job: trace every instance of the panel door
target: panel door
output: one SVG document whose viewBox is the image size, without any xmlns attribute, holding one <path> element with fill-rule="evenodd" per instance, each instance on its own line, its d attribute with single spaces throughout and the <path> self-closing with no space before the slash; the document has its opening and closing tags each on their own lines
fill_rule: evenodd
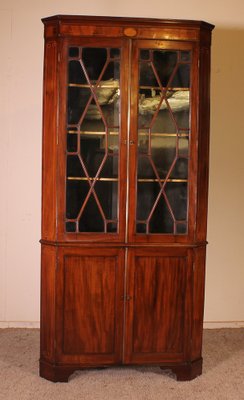
<svg viewBox="0 0 244 400">
<path fill-rule="evenodd" d="M 133 43 L 132 69 L 133 77 L 131 88 L 130 154 L 130 210 L 129 233 L 130 240 L 142 242 L 172 242 L 176 241 L 185 242 L 193 237 L 196 177 L 194 172 L 196 168 L 196 130 L 197 112 L 196 108 L 197 98 L 197 56 L 195 44 L 185 42 L 156 41 L 138 40 Z"/>
<path fill-rule="evenodd" d="M 125 229 L 126 163 L 126 148 L 128 99 L 127 90 L 128 70 L 127 66 L 128 54 L 128 43 L 120 39 L 82 38 L 64 41 L 62 52 L 63 55 L 60 74 L 62 78 L 61 103 L 63 110 L 60 114 L 60 130 L 59 134 L 60 148 L 60 161 L 59 170 L 60 188 L 66 188 L 60 191 L 59 198 L 60 204 L 59 209 L 60 217 L 59 234 L 69 240 L 110 241 L 123 241 Z"/>
<path fill-rule="evenodd" d="M 187 356 L 190 324 L 190 312 L 191 296 L 190 275 L 192 271 L 192 264 L 186 249 L 161 249 L 155 248 L 147 249 L 139 248 L 130 250 L 128 263 L 127 278 L 126 306 L 125 363 L 155 363 L 157 364 L 176 361 L 181 361 Z"/>
<path fill-rule="evenodd" d="M 60 248 L 59 253 L 59 265 L 57 275 L 57 304 L 58 308 L 57 317 L 57 355 L 59 361 L 75 364 L 82 363 L 82 365 L 95 365 L 120 363 L 122 355 L 122 337 L 124 309 L 123 304 L 124 280 L 124 251 L 116 249 L 92 249 Z"/>
</svg>

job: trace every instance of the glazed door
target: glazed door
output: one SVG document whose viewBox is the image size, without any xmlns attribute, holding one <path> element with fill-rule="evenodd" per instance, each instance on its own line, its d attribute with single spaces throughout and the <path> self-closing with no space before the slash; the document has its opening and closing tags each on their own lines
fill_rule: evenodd
<svg viewBox="0 0 244 400">
<path fill-rule="evenodd" d="M 176 361 L 181 361 L 187 356 L 190 330 L 191 290 L 190 278 L 192 271 L 192 265 L 191 256 L 186 249 L 174 248 L 141 248 L 130 249 L 129 253 L 127 274 L 125 340 L 125 349 L 124 362 L 128 364 L 133 363 L 153 363 L 157 364 Z"/>
<path fill-rule="evenodd" d="M 120 363 L 122 358 L 123 340 L 124 294 L 124 250 L 113 248 L 91 248 L 77 248 L 67 247 L 59 249 L 59 266 L 57 272 L 57 313 L 56 317 L 57 325 L 57 351 L 58 361 L 72 364 L 93 365 L 98 365 Z"/>
<path fill-rule="evenodd" d="M 185 242 L 192 237 L 194 225 L 194 190 L 196 158 L 192 155 L 196 154 L 196 110 L 197 68 L 197 58 L 194 43 L 163 41 L 154 41 L 140 40 L 133 43 L 132 54 L 132 64 L 133 78 L 131 86 L 130 155 L 130 187 L 129 196 L 130 202 L 129 237 L 131 241 L 142 242 Z"/>
<path fill-rule="evenodd" d="M 127 42 L 120 39 L 112 39 L 87 38 L 78 40 L 66 41 L 63 48 L 63 57 L 61 63 L 61 76 L 65 78 L 61 93 L 63 110 L 60 114 L 60 166 L 59 170 L 61 183 L 60 188 L 64 187 L 66 191 L 60 193 L 60 220 L 59 233 L 69 240 L 108 241 L 123 241 L 125 232 L 126 148 L 128 100 L 127 90 L 128 68 L 128 47 Z M 65 176 L 65 185 L 63 181 Z"/>
</svg>

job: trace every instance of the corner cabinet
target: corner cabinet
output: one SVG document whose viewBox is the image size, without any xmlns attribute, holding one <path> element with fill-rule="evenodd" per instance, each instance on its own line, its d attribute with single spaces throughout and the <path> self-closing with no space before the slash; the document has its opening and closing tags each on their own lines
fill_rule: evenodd
<svg viewBox="0 0 244 400">
<path fill-rule="evenodd" d="M 41 344 L 40 375 L 52 381 L 65 381 L 77 369 L 118 365 L 152 365 L 172 369 L 178 380 L 191 380 L 202 372 L 201 354 L 204 295 L 208 178 L 210 47 L 212 25 L 198 21 L 190 21 L 78 16 L 54 16 L 44 19 L 45 38 L 43 128 L 42 236 L 41 303 Z"/>
</svg>

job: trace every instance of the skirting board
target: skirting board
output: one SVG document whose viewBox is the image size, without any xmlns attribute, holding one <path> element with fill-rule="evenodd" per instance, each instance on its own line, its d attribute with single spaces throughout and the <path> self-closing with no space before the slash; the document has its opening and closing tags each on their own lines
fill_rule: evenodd
<svg viewBox="0 0 244 400">
<path fill-rule="evenodd" d="M 203 325 L 203 328 L 206 329 L 213 329 L 230 328 L 244 328 L 244 321 L 205 321 Z"/>
<path fill-rule="evenodd" d="M 0 329 L 3 328 L 25 328 L 27 329 L 40 328 L 40 322 L 38 321 L 0 321 Z"/>
<path fill-rule="evenodd" d="M 204 324 L 204 329 L 212 329 L 231 328 L 244 328 L 244 321 L 205 321 Z M 3 328 L 25 328 L 27 329 L 40 328 L 40 322 L 38 321 L 0 321 L 0 329 Z"/>
</svg>

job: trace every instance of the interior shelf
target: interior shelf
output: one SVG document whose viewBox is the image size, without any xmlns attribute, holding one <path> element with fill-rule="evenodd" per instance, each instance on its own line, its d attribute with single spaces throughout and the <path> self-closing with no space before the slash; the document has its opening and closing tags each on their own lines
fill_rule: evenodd
<svg viewBox="0 0 244 400">
<path fill-rule="evenodd" d="M 167 133 L 153 132 L 149 134 L 148 132 L 140 132 L 139 131 L 138 136 L 144 136 L 149 135 L 155 137 L 155 136 L 170 137 L 189 137 L 189 133 Z M 104 131 L 90 131 L 68 130 L 68 134 L 72 134 L 89 135 L 105 135 L 108 133 Z M 120 133 L 115 131 L 111 131 L 107 134 L 113 136 L 118 136 L 119 134 Z"/>
<path fill-rule="evenodd" d="M 173 179 L 175 178 L 169 179 L 159 179 L 161 180 L 150 178 L 141 178 L 137 179 L 137 182 L 141 182 L 145 183 L 150 182 L 167 182 L 165 181 L 172 183 L 186 183 L 189 181 L 186 179 Z M 118 180 L 118 178 L 110 178 L 96 177 L 98 178 L 92 177 L 88 177 L 90 178 L 84 177 L 72 177 L 70 176 L 66 178 L 69 180 L 88 181 L 88 180 L 92 181 L 96 180 L 97 181 L 113 181 L 117 182 Z"/>
</svg>

